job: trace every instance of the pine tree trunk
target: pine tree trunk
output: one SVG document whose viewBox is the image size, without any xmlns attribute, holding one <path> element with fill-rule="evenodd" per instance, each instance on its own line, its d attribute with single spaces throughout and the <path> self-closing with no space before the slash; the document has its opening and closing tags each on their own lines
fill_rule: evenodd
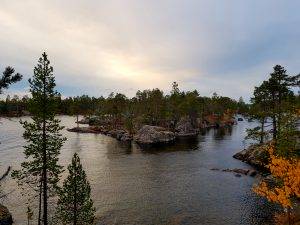
<svg viewBox="0 0 300 225">
<path fill-rule="evenodd" d="M 264 117 L 261 123 L 261 130 L 260 143 L 261 145 L 264 141 L 264 129 L 265 119 Z"/>
<path fill-rule="evenodd" d="M 277 108 L 278 106 L 278 110 L 277 114 L 278 112 L 277 116 L 278 114 L 277 118 L 278 116 L 277 121 L 277 132 L 278 130 L 280 134 L 281 128 L 281 121 L 282 117 L 281 104 L 282 104 L 281 101 L 282 103 L 281 98 L 282 98 L 281 96 L 281 92 L 279 92 L 278 99 L 278 104 Z"/>
<path fill-rule="evenodd" d="M 42 208 L 41 210 L 42 204 L 42 178 L 40 183 L 39 198 L 39 205 L 38 220 L 38 225 L 41 225 L 41 212 Z"/>
<path fill-rule="evenodd" d="M 277 127 L 276 112 L 276 102 L 275 95 L 276 94 L 272 93 L 272 117 L 273 133 L 273 138 L 276 143 L 277 131 Z"/>
<path fill-rule="evenodd" d="M 43 124 L 43 219 L 44 225 L 46 225 L 48 224 L 47 215 L 47 164 L 46 166 L 47 162 L 46 147 L 46 123 L 44 119 Z"/>
<path fill-rule="evenodd" d="M 273 122 L 272 120 L 273 126 L 273 138 L 276 142 L 277 132 L 277 126 L 276 122 L 277 123 L 275 114 L 272 118 Z"/>
<path fill-rule="evenodd" d="M 43 88 L 43 96 L 44 100 L 43 111 L 43 119 L 42 123 L 43 127 L 42 136 L 43 142 L 43 221 L 44 225 L 48 225 L 48 217 L 47 212 L 48 214 L 47 205 L 47 162 L 46 135 L 46 113 L 47 99 L 45 85 L 46 87 L 46 74 L 44 71 L 44 76 L 43 83 L 44 87 Z M 45 64 L 44 67 L 45 69 Z"/>
<path fill-rule="evenodd" d="M 74 187 L 75 185 L 74 190 L 74 225 L 77 225 L 77 183 L 76 174 L 77 170 L 75 173 L 75 183 Z"/>
</svg>

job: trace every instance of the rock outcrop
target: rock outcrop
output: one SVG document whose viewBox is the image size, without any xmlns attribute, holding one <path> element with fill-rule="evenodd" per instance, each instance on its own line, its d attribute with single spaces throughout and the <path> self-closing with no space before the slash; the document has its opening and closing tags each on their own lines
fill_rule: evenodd
<svg viewBox="0 0 300 225">
<path fill-rule="evenodd" d="M 257 168 L 264 169 L 265 169 L 265 165 L 267 165 L 268 161 L 268 153 L 266 149 L 267 145 L 265 144 L 254 144 L 256 145 L 252 145 L 246 149 L 240 152 L 236 153 L 233 157 L 237 159 L 247 163 Z"/>
<path fill-rule="evenodd" d="M 175 130 L 176 136 L 183 137 L 190 136 L 194 136 L 198 134 L 199 130 L 194 128 L 192 124 L 192 122 L 190 118 L 186 117 L 182 117 L 178 123 L 176 125 Z"/>
<path fill-rule="evenodd" d="M 101 126 L 89 126 L 87 127 L 76 127 L 68 129 L 66 129 L 70 132 L 85 133 L 89 133 L 102 134 L 110 136 L 120 141 L 131 141 L 132 139 L 132 135 L 130 135 L 127 131 L 118 129 L 108 130 L 105 127 Z"/>
<path fill-rule="evenodd" d="M 224 169 L 221 171 L 226 172 L 234 172 L 238 174 L 240 174 L 247 175 L 249 171 L 250 170 L 236 168 L 234 169 Z"/>
<path fill-rule="evenodd" d="M 226 172 L 230 172 L 240 175 L 245 175 L 253 177 L 254 177 L 259 173 L 256 170 L 252 169 L 243 169 L 239 168 L 229 169 L 223 169 L 213 168 L 210 170 L 219 171 Z"/>
<path fill-rule="evenodd" d="M 132 139 L 132 135 L 130 135 L 127 131 L 123 130 L 113 129 L 115 130 L 108 131 L 107 134 L 108 135 L 115 138 L 120 141 L 131 141 Z"/>
<path fill-rule="evenodd" d="M 8 209 L 4 206 L 0 204 L 0 225 L 12 225 L 13 223 L 12 215 L 11 214 Z"/>
<path fill-rule="evenodd" d="M 166 144 L 175 141 L 175 137 L 176 138 L 174 133 L 169 131 L 162 127 L 146 125 L 144 125 L 137 133 L 134 137 L 134 140 L 139 144 L 147 145 L 160 144 Z"/>
<path fill-rule="evenodd" d="M 80 124 L 89 124 L 90 120 L 88 117 L 85 117 L 83 118 L 77 122 Z"/>
</svg>

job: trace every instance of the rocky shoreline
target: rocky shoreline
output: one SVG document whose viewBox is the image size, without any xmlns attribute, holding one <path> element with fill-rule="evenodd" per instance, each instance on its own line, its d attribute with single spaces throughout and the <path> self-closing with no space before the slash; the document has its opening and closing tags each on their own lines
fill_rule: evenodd
<svg viewBox="0 0 300 225">
<path fill-rule="evenodd" d="M 254 144 L 243 150 L 233 155 L 233 158 L 240 160 L 250 165 L 259 170 L 264 172 L 267 171 L 266 165 L 268 164 L 268 158 L 269 156 L 267 150 L 268 143 L 264 143 L 266 144 Z"/>
<path fill-rule="evenodd" d="M 129 134 L 126 130 L 120 129 L 115 129 L 109 130 L 104 128 L 104 127 L 99 126 L 79 127 L 75 127 L 70 129 L 66 129 L 70 132 L 85 133 L 101 134 L 106 135 L 112 137 L 120 141 L 127 142 L 135 141 L 137 143 L 143 145 L 164 144 L 173 143 L 176 137 L 174 133 L 166 130 L 166 129 L 161 127 L 155 126 L 144 125 L 135 135 Z"/>
<path fill-rule="evenodd" d="M 114 129 L 110 130 L 103 128 L 105 127 L 97 126 L 89 126 L 87 127 L 76 127 L 67 129 L 67 131 L 71 132 L 82 133 L 88 133 L 101 134 L 113 137 L 120 141 L 131 141 L 133 140 L 133 136 L 128 133 L 127 131 L 120 129 Z"/>
<path fill-rule="evenodd" d="M 130 142 L 134 141 L 140 145 L 151 145 L 170 144 L 175 142 L 177 138 L 184 137 L 191 137 L 195 136 L 199 134 L 201 129 L 205 129 L 213 127 L 225 127 L 234 125 L 236 122 L 233 118 L 229 117 L 225 120 L 221 122 L 217 122 L 216 118 L 212 117 L 208 117 L 203 121 L 197 121 L 193 123 L 189 117 L 182 117 L 177 123 L 173 131 L 161 126 L 142 125 L 134 134 L 129 133 L 126 129 L 122 128 L 122 126 L 117 128 L 110 128 L 109 121 L 103 120 L 96 117 L 84 118 L 77 123 L 80 124 L 88 124 L 88 127 L 80 127 L 78 126 L 73 128 L 67 129 L 69 132 L 86 133 L 102 134 L 113 137 L 120 141 Z"/>
<path fill-rule="evenodd" d="M 230 172 L 235 173 L 236 176 L 239 177 L 242 175 L 248 175 L 246 176 L 256 177 L 258 174 L 262 180 L 263 179 L 270 183 L 274 182 L 274 179 L 270 174 L 267 167 L 265 166 L 268 164 L 268 160 L 269 156 L 267 151 L 267 147 L 269 143 L 265 143 L 263 144 L 253 144 L 251 145 L 247 148 L 233 155 L 233 158 L 237 159 L 250 165 L 254 168 L 252 169 L 241 169 L 237 168 L 231 169 L 226 169 L 212 168 L 211 170 L 219 171 L 224 172 Z"/>
<path fill-rule="evenodd" d="M 269 157 L 267 150 L 269 143 L 266 143 L 262 144 L 253 144 L 251 145 L 247 148 L 233 155 L 233 158 L 237 159 L 250 165 L 254 168 L 252 171 L 252 169 L 248 171 L 247 175 L 252 175 L 254 176 L 259 175 L 260 179 L 266 181 L 266 182 L 271 184 L 275 182 L 276 182 L 275 178 L 271 175 L 266 165 L 268 165 L 268 161 Z M 232 172 L 239 172 L 234 170 L 233 170 Z M 256 173 L 253 172 L 256 171 Z"/>
</svg>

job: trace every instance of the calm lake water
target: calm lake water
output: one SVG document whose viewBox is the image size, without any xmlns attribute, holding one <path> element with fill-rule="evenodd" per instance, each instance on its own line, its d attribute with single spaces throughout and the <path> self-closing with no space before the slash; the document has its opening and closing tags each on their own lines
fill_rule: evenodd
<svg viewBox="0 0 300 225">
<path fill-rule="evenodd" d="M 129 146 L 119 142 L 112 138 L 98 134 L 84 134 L 70 133 L 64 129 L 63 133 L 68 139 L 61 152 L 60 160 L 62 165 L 67 165 L 75 151 L 79 154 L 92 188 L 92 195 L 97 212 L 98 224 L 162 225 L 185 224 L 200 225 L 249 225 L 272 224 L 271 216 L 274 211 L 274 207 L 252 193 L 251 188 L 257 180 L 248 176 L 235 177 L 233 173 L 228 173 L 217 171 L 212 171 L 211 168 L 251 168 L 248 165 L 232 158 L 233 154 L 243 148 L 243 140 L 246 128 L 254 125 L 242 120 L 230 130 L 211 130 L 192 139 L 185 139 L 171 146 L 146 150 L 142 150 L 136 145 Z M 4 171 L 9 164 L 14 169 L 18 168 L 23 159 L 23 149 L 24 141 L 22 137 L 23 130 L 17 117 L 10 120 L 1 118 L 0 133 L 0 171 Z M 15 218 L 15 224 L 26 224 L 26 198 L 22 196 L 14 180 L 8 177 L 2 185 L 3 192 L 10 193 L 2 202 L 9 208 Z M 67 127 L 74 127 L 75 117 L 61 116 L 62 124 Z"/>
</svg>

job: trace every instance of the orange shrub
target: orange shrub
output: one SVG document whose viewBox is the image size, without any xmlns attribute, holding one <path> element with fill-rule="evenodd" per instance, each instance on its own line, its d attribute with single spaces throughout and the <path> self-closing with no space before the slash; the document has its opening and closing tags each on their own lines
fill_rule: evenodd
<svg viewBox="0 0 300 225">
<path fill-rule="evenodd" d="M 289 209 L 293 206 L 291 201 L 292 197 L 300 197 L 300 159 L 288 159 L 281 157 L 276 156 L 274 153 L 274 146 L 271 145 L 268 150 L 270 157 L 270 162 L 268 166 L 272 175 L 278 180 L 278 184 L 273 187 L 269 185 L 263 180 L 258 186 L 254 187 L 254 192 L 262 196 L 266 197 L 269 201 L 278 203 L 284 207 Z"/>
</svg>

